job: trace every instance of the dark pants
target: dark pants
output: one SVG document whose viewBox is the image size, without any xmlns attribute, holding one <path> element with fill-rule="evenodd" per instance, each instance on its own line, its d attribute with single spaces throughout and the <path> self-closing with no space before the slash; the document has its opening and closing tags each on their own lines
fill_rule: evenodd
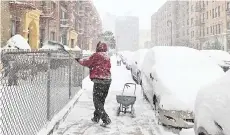
<svg viewBox="0 0 230 135">
<path fill-rule="evenodd" d="M 109 90 L 110 84 L 111 83 L 107 84 L 99 83 L 94 83 L 93 92 L 93 100 L 95 109 L 94 114 L 94 119 L 98 120 L 98 122 L 101 118 L 103 122 L 108 122 L 110 120 L 108 115 L 105 111 L 104 106 L 105 100 L 107 96 Z"/>
</svg>

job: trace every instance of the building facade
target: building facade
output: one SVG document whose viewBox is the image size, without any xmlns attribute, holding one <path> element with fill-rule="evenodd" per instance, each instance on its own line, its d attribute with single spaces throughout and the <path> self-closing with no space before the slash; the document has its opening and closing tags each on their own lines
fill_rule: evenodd
<svg viewBox="0 0 230 135">
<path fill-rule="evenodd" d="M 115 36 L 117 43 L 116 43 L 118 51 L 119 50 L 133 50 L 133 51 L 138 49 L 139 47 L 139 19 L 138 17 L 128 16 L 125 16 L 121 17 L 117 17 L 117 19 L 115 25 Z"/>
<path fill-rule="evenodd" d="M 36 49 L 42 47 L 43 43 L 47 41 L 53 41 L 60 42 L 64 45 L 68 46 L 71 48 L 78 46 L 83 49 L 94 49 L 93 46 L 99 39 L 99 35 L 100 35 L 102 31 L 101 20 L 99 15 L 92 1 L 83 1 L 79 0 L 73 1 L 56 1 L 52 0 L 40 1 L 33 0 L 27 1 L 19 1 L 1 1 L 1 17 L 2 26 L 1 33 L 1 46 L 5 45 L 8 39 L 16 34 L 22 35 L 28 42 L 32 49 Z"/>
<path fill-rule="evenodd" d="M 151 19 L 152 23 L 151 30 L 151 39 L 154 45 L 169 45 L 169 39 L 173 41 L 171 45 L 182 46 L 187 46 L 192 48 L 201 49 L 205 49 L 209 48 L 213 46 L 220 46 L 220 48 L 228 52 L 230 48 L 229 35 L 229 30 L 230 28 L 229 23 L 230 19 L 229 15 L 230 7 L 229 1 L 220 1 L 214 0 L 212 1 L 167 1 L 157 12 L 153 14 Z M 172 22 L 172 31 L 171 38 L 169 32 L 171 32 L 168 28 Z M 170 11 L 174 15 L 170 16 Z"/>
</svg>

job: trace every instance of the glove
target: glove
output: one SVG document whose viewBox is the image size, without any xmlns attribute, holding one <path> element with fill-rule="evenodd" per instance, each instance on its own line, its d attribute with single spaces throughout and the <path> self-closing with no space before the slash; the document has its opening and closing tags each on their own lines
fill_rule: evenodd
<svg viewBox="0 0 230 135">
<path fill-rule="evenodd" d="M 76 61 L 79 62 L 80 58 L 75 58 Z"/>
</svg>

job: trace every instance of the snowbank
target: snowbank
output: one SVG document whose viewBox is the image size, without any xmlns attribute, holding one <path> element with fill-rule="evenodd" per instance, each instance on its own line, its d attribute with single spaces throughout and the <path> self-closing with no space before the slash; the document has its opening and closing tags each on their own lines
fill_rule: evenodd
<svg viewBox="0 0 230 135">
<path fill-rule="evenodd" d="M 225 76 L 220 79 L 217 81 L 201 89 L 198 94 L 196 99 L 195 112 L 197 124 L 197 127 L 202 126 L 207 130 L 208 130 L 210 135 L 216 133 L 216 125 L 214 125 L 214 121 L 216 121 L 224 130 L 224 134 L 229 135 L 230 133 L 230 116 L 229 118 L 230 110 L 230 71 L 228 71 Z"/>
<path fill-rule="evenodd" d="M 224 62 L 230 62 L 230 58 L 230 54 L 227 52 L 220 50 L 201 50 L 202 53 L 209 57 L 215 62 L 219 65 L 221 66 L 225 66 L 227 64 Z M 230 66 L 230 63 L 229 64 L 228 66 Z"/>
<path fill-rule="evenodd" d="M 2 48 L 3 49 L 31 49 L 30 45 L 28 44 L 25 38 L 18 34 L 16 35 L 15 35 L 12 37 L 7 41 L 7 45 Z"/>
<path fill-rule="evenodd" d="M 198 90 L 202 87 L 214 81 L 224 75 L 224 73 L 220 67 L 211 61 L 211 60 L 204 56 L 197 50 L 185 47 L 162 47 L 153 47 L 146 55 L 144 62 L 142 66 L 142 71 L 148 76 L 150 76 L 150 72 L 155 79 L 155 80 L 150 83 L 154 84 L 156 94 L 161 96 L 160 105 L 163 106 L 163 109 L 170 110 L 178 110 L 193 111 L 194 107 L 195 100 Z"/>
</svg>

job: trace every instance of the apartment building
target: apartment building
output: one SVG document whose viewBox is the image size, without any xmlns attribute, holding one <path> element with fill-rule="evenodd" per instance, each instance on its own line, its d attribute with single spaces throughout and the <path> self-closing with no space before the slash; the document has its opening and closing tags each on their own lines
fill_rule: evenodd
<svg viewBox="0 0 230 135">
<path fill-rule="evenodd" d="M 117 44 L 118 50 L 133 50 L 133 51 L 138 49 L 139 47 L 139 19 L 138 17 L 130 16 L 123 16 L 121 17 L 117 17 L 117 19 L 115 25 L 115 37 L 117 41 Z"/>
<path fill-rule="evenodd" d="M 9 38 L 17 34 L 22 35 L 28 42 L 31 46 L 31 48 L 36 49 L 42 47 L 43 43 L 50 40 L 59 42 L 72 48 L 78 45 L 80 48 L 87 49 L 93 49 L 93 44 L 97 42 L 102 29 L 100 17 L 96 9 L 91 1 L 84 1 L 80 0 L 72 1 L 56 1 L 52 0 L 40 1 L 33 0 L 27 1 L 17 1 L 1 1 L 1 8 L 1 23 L 4 25 L 1 25 L 1 45 L 4 46 Z"/>
<path fill-rule="evenodd" d="M 169 36 L 170 31 L 168 28 L 169 24 L 165 22 L 171 19 L 172 25 L 172 45 L 185 46 L 198 49 L 204 49 L 209 48 L 213 46 L 220 46 L 221 49 L 228 51 L 230 47 L 229 39 L 230 19 L 229 15 L 230 11 L 230 5 L 228 1 L 220 1 L 214 0 L 212 1 L 167 1 L 157 12 L 153 14 L 152 19 L 152 31 L 151 35 L 152 35 L 151 39 L 154 45 L 169 45 Z M 165 15 L 168 11 L 172 11 L 170 12 L 175 15 L 170 18 L 170 16 L 166 17 Z M 172 7 L 169 6 L 172 5 Z"/>
</svg>

